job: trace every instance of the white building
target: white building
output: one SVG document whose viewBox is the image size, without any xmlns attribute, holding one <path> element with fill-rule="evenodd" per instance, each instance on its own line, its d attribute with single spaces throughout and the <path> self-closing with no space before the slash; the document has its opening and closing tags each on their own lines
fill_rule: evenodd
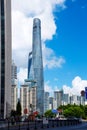
<svg viewBox="0 0 87 130">
<path fill-rule="evenodd" d="M 80 105 L 81 103 L 81 97 L 76 95 L 72 95 L 71 97 L 70 95 L 70 104 L 75 105 L 73 104 Z"/>
<path fill-rule="evenodd" d="M 12 61 L 11 70 L 11 110 L 16 110 L 17 103 L 18 99 L 18 92 L 17 79 L 17 67 L 14 62 L 15 61 Z"/>
<path fill-rule="evenodd" d="M 29 89 L 28 85 L 24 85 L 26 84 L 22 85 L 21 84 L 20 93 L 20 101 L 22 109 L 22 115 L 24 115 L 24 111 L 26 108 L 28 112 L 29 110 Z"/>
<path fill-rule="evenodd" d="M 54 99 L 56 100 L 56 104 L 57 108 L 61 105 L 63 105 L 63 90 L 59 91 L 54 91 Z"/>
<path fill-rule="evenodd" d="M 63 94 L 63 105 L 66 105 L 70 103 L 69 100 L 69 94 Z"/>
<path fill-rule="evenodd" d="M 18 90 L 17 85 L 12 85 L 11 90 L 11 110 L 16 110 L 17 103 L 18 99 Z"/>
<path fill-rule="evenodd" d="M 30 87 L 29 90 L 29 101 L 30 113 L 32 111 L 36 111 L 36 86 L 32 86 L 34 87 Z"/>
</svg>

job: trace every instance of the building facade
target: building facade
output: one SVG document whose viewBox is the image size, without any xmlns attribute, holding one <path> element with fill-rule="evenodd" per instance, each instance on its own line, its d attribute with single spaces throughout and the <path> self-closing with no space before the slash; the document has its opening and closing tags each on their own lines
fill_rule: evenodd
<svg viewBox="0 0 87 130">
<path fill-rule="evenodd" d="M 55 99 L 57 104 L 57 108 L 61 105 L 63 105 L 63 90 L 59 91 L 54 91 L 54 99 Z"/>
<path fill-rule="evenodd" d="M 16 110 L 16 108 L 18 100 L 18 90 L 17 85 L 12 85 L 11 88 L 11 110 Z"/>
<path fill-rule="evenodd" d="M 30 52 L 28 58 L 28 79 L 30 80 L 34 79 L 33 67 L 32 60 L 32 52 Z"/>
<path fill-rule="evenodd" d="M 17 85 L 17 67 L 15 63 L 13 62 L 15 61 L 12 61 L 11 72 L 11 81 L 12 85 Z"/>
<path fill-rule="evenodd" d="M 0 0 L 0 115 L 4 118 L 9 116 L 11 111 L 11 0 Z"/>
<path fill-rule="evenodd" d="M 30 113 L 32 110 L 33 112 L 36 111 L 36 86 L 33 86 L 29 88 L 29 106 L 30 110 L 29 108 Z"/>
<path fill-rule="evenodd" d="M 33 80 L 37 83 L 36 94 L 36 108 L 38 112 L 39 110 L 40 114 L 43 114 L 44 112 L 44 82 L 43 71 L 43 67 L 42 52 L 41 37 L 41 23 L 40 19 L 36 18 L 33 20 L 33 40 L 32 49 L 32 53 L 29 53 L 29 57 L 28 64 L 29 62 L 28 67 L 28 76 L 29 80 Z"/>
<path fill-rule="evenodd" d="M 44 101 L 44 111 L 45 113 L 48 109 L 49 111 L 49 92 L 45 92 Z"/>
<path fill-rule="evenodd" d="M 24 112 L 26 108 L 27 110 L 27 112 L 29 112 L 29 86 L 24 84 L 25 85 L 21 85 L 20 92 L 20 100 L 22 111 L 22 115 L 26 114 Z M 28 114 L 28 113 L 27 113 L 27 114 Z"/>
</svg>

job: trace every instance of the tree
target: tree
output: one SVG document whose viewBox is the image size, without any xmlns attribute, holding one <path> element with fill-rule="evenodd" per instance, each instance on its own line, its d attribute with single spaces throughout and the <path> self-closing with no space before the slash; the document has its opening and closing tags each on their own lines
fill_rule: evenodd
<svg viewBox="0 0 87 130">
<path fill-rule="evenodd" d="M 74 105 L 64 110 L 64 115 L 67 117 L 72 116 L 73 117 L 77 117 L 77 118 L 85 116 L 84 115 L 84 110 L 81 109 L 80 106 Z"/>
<path fill-rule="evenodd" d="M 84 112 L 87 119 L 87 105 L 84 106 Z"/>
<path fill-rule="evenodd" d="M 52 113 L 52 110 L 47 110 L 44 115 L 47 117 L 54 117 L 55 115 L 56 114 Z"/>
<path fill-rule="evenodd" d="M 21 105 L 19 100 L 17 104 L 16 111 L 18 116 L 21 116 Z"/>
<path fill-rule="evenodd" d="M 11 118 L 12 116 L 15 117 L 16 115 L 16 111 L 15 110 L 11 110 Z"/>
</svg>

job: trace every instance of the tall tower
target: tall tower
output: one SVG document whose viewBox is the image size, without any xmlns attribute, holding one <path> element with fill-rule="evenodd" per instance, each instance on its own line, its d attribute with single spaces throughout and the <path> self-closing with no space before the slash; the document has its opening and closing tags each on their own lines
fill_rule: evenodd
<svg viewBox="0 0 87 130">
<path fill-rule="evenodd" d="M 28 79 L 32 80 L 34 78 L 33 71 L 32 56 L 32 52 L 30 52 L 28 58 Z"/>
<path fill-rule="evenodd" d="M 43 114 L 44 110 L 44 83 L 43 72 L 43 68 L 42 53 L 41 38 L 41 23 L 40 19 L 36 18 L 33 20 L 33 37 L 32 52 L 32 59 L 33 69 L 34 75 L 34 79 L 37 83 L 36 94 L 36 108 L 39 112 L 40 111 L 41 114 Z"/>
<path fill-rule="evenodd" d="M 0 117 L 1 115 L 4 119 L 7 116 L 9 116 L 11 109 L 11 0 L 0 0 Z"/>
</svg>

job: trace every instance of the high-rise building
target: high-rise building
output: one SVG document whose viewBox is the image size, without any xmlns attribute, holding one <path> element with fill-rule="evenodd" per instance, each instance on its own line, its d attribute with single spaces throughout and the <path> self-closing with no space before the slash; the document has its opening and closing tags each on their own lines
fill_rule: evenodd
<svg viewBox="0 0 87 130">
<path fill-rule="evenodd" d="M 11 77 L 12 85 L 17 85 L 17 67 L 15 63 L 13 62 L 15 61 L 12 61 L 11 72 Z"/>
<path fill-rule="evenodd" d="M 15 63 L 13 62 L 15 61 L 12 61 L 11 72 L 11 110 L 16 110 L 17 103 L 18 99 L 18 92 L 17 79 L 17 67 Z"/>
<path fill-rule="evenodd" d="M 56 100 L 57 106 L 58 107 L 61 105 L 63 105 L 63 90 L 59 91 L 54 91 L 54 99 Z"/>
<path fill-rule="evenodd" d="M 45 92 L 44 95 L 45 95 L 44 98 L 44 111 L 45 113 L 48 109 L 49 111 L 49 92 Z"/>
<path fill-rule="evenodd" d="M 34 78 L 33 71 L 32 58 L 32 52 L 30 52 L 28 58 L 28 79 L 31 80 Z"/>
<path fill-rule="evenodd" d="M 18 101 L 18 90 L 17 85 L 13 84 L 15 85 L 12 85 L 11 90 L 11 110 L 16 110 L 17 103 Z"/>
<path fill-rule="evenodd" d="M 31 81 L 31 78 L 33 78 L 32 80 L 36 81 L 37 85 L 36 92 L 36 108 L 38 112 L 39 110 L 40 114 L 43 114 L 44 112 L 44 84 L 43 71 L 43 67 L 42 52 L 41 37 L 41 23 L 40 19 L 36 18 L 33 20 L 33 40 L 32 49 L 32 53 L 33 54 L 29 53 L 29 58 L 28 63 L 29 61 L 28 70 L 28 79 L 29 77 Z"/>
<path fill-rule="evenodd" d="M 29 107 L 31 110 L 29 111 L 36 111 L 36 86 L 33 86 L 29 88 Z"/>
<path fill-rule="evenodd" d="M 0 0 L 0 114 L 4 119 L 7 116 L 9 116 L 11 109 L 11 0 Z"/>
<path fill-rule="evenodd" d="M 26 108 L 28 113 L 29 109 L 29 86 L 24 84 L 25 85 L 21 85 L 20 92 L 20 99 L 22 110 L 22 115 L 24 115 L 24 112 Z"/>
<path fill-rule="evenodd" d="M 63 94 L 63 105 L 68 105 L 70 102 L 69 103 L 70 99 L 69 101 L 70 97 L 69 99 L 69 94 Z"/>
<path fill-rule="evenodd" d="M 70 97 L 70 104 L 71 104 L 74 105 L 72 104 L 80 105 L 81 103 L 81 96 L 73 95 L 71 96 Z"/>
</svg>

